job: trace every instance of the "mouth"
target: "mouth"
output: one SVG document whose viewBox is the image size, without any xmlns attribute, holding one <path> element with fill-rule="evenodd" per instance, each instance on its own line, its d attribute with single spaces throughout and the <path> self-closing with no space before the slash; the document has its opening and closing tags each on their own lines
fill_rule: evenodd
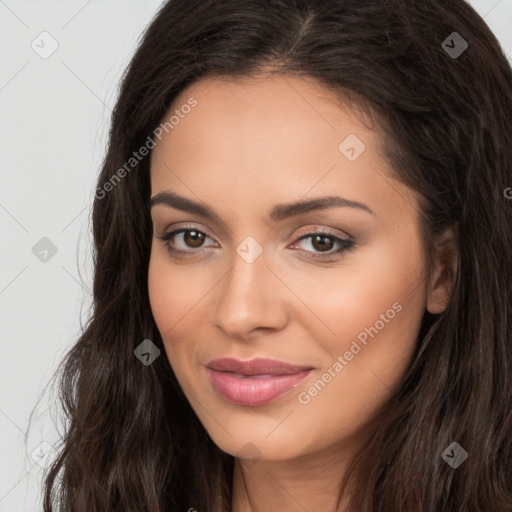
<svg viewBox="0 0 512 512">
<path fill-rule="evenodd" d="M 259 358 L 248 361 L 242 361 L 230 358 L 224 358 L 211 361 L 205 365 L 211 384 L 219 396 L 233 404 L 253 407 L 263 405 L 272 401 L 283 395 L 303 382 L 315 370 L 310 366 L 299 366 L 279 361 Z"/>
</svg>

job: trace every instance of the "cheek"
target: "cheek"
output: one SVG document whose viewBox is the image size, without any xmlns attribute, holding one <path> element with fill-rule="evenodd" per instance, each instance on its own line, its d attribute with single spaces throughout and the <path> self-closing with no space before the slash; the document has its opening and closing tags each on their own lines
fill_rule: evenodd
<svg viewBox="0 0 512 512">
<path fill-rule="evenodd" d="M 202 309 L 203 301 L 212 290 L 219 278 L 206 272 L 200 272 L 192 265 L 178 265 L 171 263 L 164 250 L 155 246 L 151 255 L 148 271 L 148 292 L 152 314 L 163 341 L 166 353 L 173 370 L 180 381 L 193 380 L 193 376 L 188 376 L 187 372 L 194 371 L 190 366 L 190 361 L 197 361 L 199 357 L 197 352 L 202 344 L 194 342 L 208 335 L 201 336 L 201 329 L 205 326 L 204 321 L 205 315 Z"/>
<path fill-rule="evenodd" d="M 309 330 L 316 329 L 318 342 L 323 351 L 322 367 L 312 385 L 305 389 L 300 401 L 311 413 L 311 417 L 321 415 L 328 411 L 326 436 L 336 438 L 340 428 L 351 433 L 365 424 L 399 385 L 411 361 L 415 348 L 422 317 L 425 310 L 425 284 L 421 263 L 421 252 L 412 237 L 408 251 L 394 251 L 383 246 L 381 251 L 372 251 L 367 257 L 359 259 L 356 266 L 340 268 L 336 278 L 316 284 L 309 303 L 331 332 L 327 334 L 326 328 L 310 325 Z M 311 418 L 311 429 L 314 422 Z"/>
<path fill-rule="evenodd" d="M 208 300 L 222 276 L 218 270 L 213 272 L 208 270 L 208 263 L 204 266 L 193 264 L 172 262 L 166 251 L 157 245 L 158 240 L 154 242 L 148 270 L 148 291 L 152 314 L 161 336 L 166 354 L 173 371 L 185 392 L 190 391 L 197 385 L 197 374 L 200 363 L 204 362 L 204 347 L 211 338 L 211 329 L 206 322 Z"/>
<path fill-rule="evenodd" d="M 165 341 L 165 334 L 171 330 L 179 318 L 179 315 L 183 302 L 178 299 L 182 292 L 185 294 L 190 293 L 190 289 L 186 287 L 180 287 L 180 274 L 175 272 L 170 272 L 169 266 L 162 257 L 158 256 L 151 256 L 148 272 L 148 291 L 151 308 L 153 316 L 161 334 Z"/>
<path fill-rule="evenodd" d="M 184 320 L 197 309 L 201 307 L 201 301 L 216 282 L 208 273 L 203 272 L 194 265 L 173 263 L 165 248 L 159 246 L 158 239 L 153 244 L 148 271 L 148 290 L 150 303 L 154 318 L 165 341 L 164 333 L 172 334 L 181 327 Z"/>
<path fill-rule="evenodd" d="M 370 332 L 378 339 L 388 341 L 386 349 L 392 352 L 398 347 L 404 344 L 413 344 L 426 306 L 426 281 L 424 277 L 424 257 L 417 234 L 412 226 L 402 231 L 409 236 L 384 237 L 374 242 L 371 247 L 363 248 L 349 256 L 336 268 L 322 274 L 317 272 L 295 282 L 301 287 L 296 289 L 299 295 L 307 298 L 307 304 L 322 322 L 316 322 L 316 333 L 321 334 L 318 338 L 330 354 L 337 354 L 341 351 L 349 350 L 352 341 L 358 339 L 364 346 L 365 338 L 372 339 Z M 313 328 L 312 322 L 309 328 Z"/>
<path fill-rule="evenodd" d="M 357 339 L 364 345 L 366 340 L 372 338 L 372 334 L 382 340 L 396 339 L 386 348 L 393 350 L 393 345 L 400 345 L 409 332 L 412 337 L 423 314 L 425 303 L 425 292 L 420 273 L 413 269 L 396 265 L 383 267 L 366 265 L 363 272 L 354 272 L 349 276 L 343 276 L 342 280 L 332 293 L 324 293 L 322 298 L 317 298 L 317 310 L 322 311 L 325 322 L 336 334 L 326 339 L 331 339 L 330 348 L 339 350 L 348 347 L 344 343 Z"/>
</svg>

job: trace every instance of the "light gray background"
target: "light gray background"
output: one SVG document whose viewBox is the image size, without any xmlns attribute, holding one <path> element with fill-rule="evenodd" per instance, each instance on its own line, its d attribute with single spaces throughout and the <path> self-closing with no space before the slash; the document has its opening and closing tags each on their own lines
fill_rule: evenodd
<svg viewBox="0 0 512 512">
<path fill-rule="evenodd" d="M 111 110 L 114 106 L 120 77 L 134 50 L 140 35 L 161 4 L 161 0 L 0 0 L 0 233 L 1 241 L 0 290 L 0 512 L 41 512 L 40 486 L 46 453 L 60 436 L 54 425 L 56 414 L 56 398 L 46 386 L 58 363 L 79 335 L 81 318 L 85 322 L 91 297 L 91 242 L 89 219 L 96 178 L 105 150 Z M 496 34 L 508 56 L 512 56 L 512 0 L 471 0 L 472 4 Z M 42 237 L 47 237 L 58 249 L 43 262 L 31 251 Z M 51 48 L 52 40 L 40 33 L 47 31 L 59 46 L 49 58 L 42 58 L 32 47 L 33 43 L 41 54 Z M 29 415 L 41 396 L 31 427 L 25 446 Z"/>
</svg>

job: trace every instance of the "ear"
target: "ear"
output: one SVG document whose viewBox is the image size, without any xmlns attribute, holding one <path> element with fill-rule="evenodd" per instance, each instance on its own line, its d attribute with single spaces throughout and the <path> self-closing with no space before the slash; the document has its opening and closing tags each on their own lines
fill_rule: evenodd
<svg viewBox="0 0 512 512">
<path fill-rule="evenodd" d="M 433 269 L 429 281 L 426 309 L 433 314 L 440 314 L 445 310 L 451 298 L 454 282 L 454 278 L 457 272 L 459 247 L 458 246 L 458 224 L 448 228 L 434 239 L 432 251 Z"/>
</svg>

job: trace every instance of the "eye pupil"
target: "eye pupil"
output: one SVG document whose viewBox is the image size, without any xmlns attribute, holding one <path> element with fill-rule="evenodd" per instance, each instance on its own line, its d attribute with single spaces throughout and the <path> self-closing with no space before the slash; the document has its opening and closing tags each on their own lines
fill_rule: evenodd
<svg viewBox="0 0 512 512">
<path fill-rule="evenodd" d="M 328 251 L 328 250 L 332 249 L 333 241 L 330 237 L 323 235 L 317 235 L 313 237 L 312 243 L 316 250 L 324 250 Z M 316 245 L 317 241 L 321 241 L 319 246 Z M 325 241 L 327 241 L 327 248 L 325 245 Z"/>
<path fill-rule="evenodd" d="M 189 230 L 184 233 L 184 240 L 186 244 L 192 247 L 200 247 L 204 241 L 204 235 L 201 233 L 197 231 L 193 230 Z"/>
</svg>

